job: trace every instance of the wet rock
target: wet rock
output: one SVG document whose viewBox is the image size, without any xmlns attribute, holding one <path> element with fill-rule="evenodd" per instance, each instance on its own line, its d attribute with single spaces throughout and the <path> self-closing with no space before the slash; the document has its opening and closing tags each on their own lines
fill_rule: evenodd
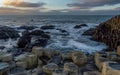
<svg viewBox="0 0 120 75">
<path fill-rule="evenodd" d="M 61 62 L 62 60 L 60 55 L 55 55 L 57 56 L 52 57 L 50 61 L 49 59 L 49 63 L 54 63 L 58 65 L 62 63 Z"/>
<path fill-rule="evenodd" d="M 27 71 L 23 68 L 19 67 L 16 67 L 12 69 L 11 68 L 10 73 L 12 75 L 27 75 Z"/>
<path fill-rule="evenodd" d="M 37 56 L 36 56 L 33 54 L 28 54 L 26 57 L 26 59 L 27 69 L 32 69 L 36 67 L 37 67 L 38 63 L 38 59 Z"/>
<path fill-rule="evenodd" d="M 5 47 L 4 46 L 0 46 L 0 48 L 2 51 Z"/>
<path fill-rule="evenodd" d="M 70 52 L 66 53 L 62 53 L 62 58 L 63 60 L 67 60 L 72 59 L 72 53 Z"/>
<path fill-rule="evenodd" d="M 100 75 L 102 74 L 98 71 L 87 71 L 86 73 L 85 71 L 83 75 Z"/>
<path fill-rule="evenodd" d="M 25 48 L 29 43 L 30 45 L 31 40 L 31 36 L 27 35 L 24 35 L 22 36 L 18 39 L 17 44 L 18 48 Z"/>
<path fill-rule="evenodd" d="M 50 35 L 46 34 L 42 34 L 41 37 L 46 39 L 50 39 L 51 38 Z"/>
<path fill-rule="evenodd" d="M 41 67 L 43 66 L 43 62 L 39 59 L 38 60 L 38 67 L 42 68 Z"/>
<path fill-rule="evenodd" d="M 28 35 L 29 37 L 30 33 L 28 30 L 26 30 L 22 32 L 22 36 L 27 36 Z"/>
<path fill-rule="evenodd" d="M 108 59 L 114 61 L 119 60 L 119 58 L 115 52 L 106 52 L 107 56 Z"/>
<path fill-rule="evenodd" d="M 85 27 L 83 26 L 88 26 L 85 24 L 82 24 L 74 26 L 75 29 Z"/>
<path fill-rule="evenodd" d="M 30 35 L 34 35 L 39 36 L 45 33 L 43 32 L 45 31 L 39 30 L 34 30 L 32 31 L 31 31 Z"/>
<path fill-rule="evenodd" d="M 89 29 L 82 34 L 82 35 L 93 36 L 93 33 L 94 35 L 96 31 L 95 28 L 91 28 Z"/>
<path fill-rule="evenodd" d="M 46 57 L 51 58 L 54 56 L 58 54 L 58 52 L 52 49 L 46 48 L 44 50 L 44 56 L 48 56 Z"/>
<path fill-rule="evenodd" d="M 67 31 L 63 29 L 56 29 L 63 33 L 66 33 Z"/>
<path fill-rule="evenodd" d="M 43 26 L 40 28 L 44 30 L 49 29 L 54 29 L 56 27 L 53 25 L 49 25 L 45 26 Z"/>
<path fill-rule="evenodd" d="M 65 72 L 64 72 L 60 70 L 56 70 L 56 71 L 51 74 L 54 75 L 65 75 Z"/>
<path fill-rule="evenodd" d="M 9 65 L 6 63 L 4 63 L 0 62 L 0 75 L 9 75 L 9 70 L 10 72 Z"/>
<path fill-rule="evenodd" d="M 48 75 L 52 75 L 52 73 L 56 70 L 58 70 L 58 66 L 57 65 L 53 63 L 50 63 L 44 66 L 43 67 L 43 72 L 47 73 Z"/>
<path fill-rule="evenodd" d="M 120 55 L 120 46 L 117 46 L 117 54 Z"/>
<path fill-rule="evenodd" d="M 4 39 L 13 38 L 18 38 L 19 36 L 18 32 L 14 29 L 6 26 L 0 26 L 0 39 Z"/>
<path fill-rule="evenodd" d="M 32 30 L 38 27 L 34 26 L 21 26 L 16 29 L 23 29 L 28 30 Z"/>
<path fill-rule="evenodd" d="M 118 48 L 116 47 L 120 45 L 120 34 L 119 36 L 120 32 L 120 29 L 119 31 L 120 27 L 120 15 L 119 15 L 117 16 L 116 16 L 103 23 L 101 23 L 96 29 L 95 28 L 96 32 L 93 36 L 93 38 L 97 40 L 98 41 L 103 42 L 109 46 L 111 48 L 115 50 Z"/>
<path fill-rule="evenodd" d="M 20 55 L 16 57 L 15 56 L 16 65 L 17 67 L 21 67 L 25 69 L 27 68 L 26 61 L 26 55 L 28 54 L 22 54 Z"/>
<path fill-rule="evenodd" d="M 27 48 L 30 49 L 35 46 L 44 47 L 47 45 L 48 39 L 42 38 L 40 38 L 36 40 L 28 45 Z"/>
<path fill-rule="evenodd" d="M 26 49 L 24 48 L 13 48 L 8 51 L 8 52 L 13 54 L 13 56 L 17 56 L 20 55 L 26 51 Z"/>
<path fill-rule="evenodd" d="M 13 59 L 13 55 L 10 53 L 5 53 L 0 55 L 0 60 L 4 62 L 11 62 Z"/>
<path fill-rule="evenodd" d="M 71 63 L 65 63 L 64 66 L 64 70 L 67 74 L 68 75 L 78 75 L 78 68 L 74 63 L 70 62 Z"/>
<path fill-rule="evenodd" d="M 86 64 L 87 60 L 87 56 L 82 52 L 78 51 L 74 51 L 72 54 L 72 59 L 75 64 L 79 66 L 84 66 Z"/>
<path fill-rule="evenodd" d="M 36 55 L 28 53 L 29 54 L 23 54 L 17 57 L 16 56 L 15 62 L 16 60 L 16 65 L 17 67 L 21 67 L 25 69 L 32 69 L 38 66 L 38 59 Z"/>
<path fill-rule="evenodd" d="M 38 57 L 39 57 L 43 56 L 44 49 L 42 47 L 38 47 L 36 46 L 32 48 L 32 53 L 34 54 Z"/>
<path fill-rule="evenodd" d="M 109 61 L 107 58 L 101 57 L 99 57 L 95 59 L 95 63 L 97 68 L 101 71 L 102 69 L 103 63 Z"/>
<path fill-rule="evenodd" d="M 103 65 L 102 71 L 102 75 L 120 75 L 120 64 L 119 64 L 115 62 L 104 62 Z"/>
</svg>

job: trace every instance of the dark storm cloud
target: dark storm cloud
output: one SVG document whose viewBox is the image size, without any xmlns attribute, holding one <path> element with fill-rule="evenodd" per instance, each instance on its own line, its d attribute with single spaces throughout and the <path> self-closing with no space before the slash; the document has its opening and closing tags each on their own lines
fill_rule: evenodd
<svg viewBox="0 0 120 75">
<path fill-rule="evenodd" d="M 94 7 L 106 5 L 110 5 L 119 4 L 120 2 L 120 0 L 74 0 L 77 1 L 69 4 L 67 4 L 67 6 L 72 7 L 76 7 L 84 9 L 86 9 Z"/>
<path fill-rule="evenodd" d="M 46 4 L 41 2 L 42 3 L 36 3 L 26 2 L 15 0 L 11 0 L 13 1 L 4 1 L 4 5 L 12 6 L 17 7 L 42 7 L 42 6 Z"/>
</svg>

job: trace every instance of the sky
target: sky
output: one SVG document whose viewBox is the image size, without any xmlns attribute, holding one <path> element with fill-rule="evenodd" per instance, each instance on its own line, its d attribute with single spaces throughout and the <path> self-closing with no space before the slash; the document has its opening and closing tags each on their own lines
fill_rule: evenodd
<svg viewBox="0 0 120 75">
<path fill-rule="evenodd" d="M 115 15 L 120 14 L 120 0 L 0 0 L 0 15 Z"/>
</svg>

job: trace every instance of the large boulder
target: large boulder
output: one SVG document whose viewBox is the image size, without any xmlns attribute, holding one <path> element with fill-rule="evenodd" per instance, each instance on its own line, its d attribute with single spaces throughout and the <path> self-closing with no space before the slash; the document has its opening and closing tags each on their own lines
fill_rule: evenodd
<svg viewBox="0 0 120 75">
<path fill-rule="evenodd" d="M 102 75 L 120 75 L 120 64 L 117 64 L 119 63 L 108 61 L 110 62 L 104 62 L 103 65 L 102 71 Z"/>
<path fill-rule="evenodd" d="M 82 52 L 78 51 L 74 51 L 72 54 L 72 59 L 75 64 L 79 66 L 84 66 L 86 64 L 87 60 L 87 56 Z"/>
<path fill-rule="evenodd" d="M 24 54 L 20 55 L 15 58 L 16 64 L 17 67 L 21 67 L 25 69 L 32 69 L 37 67 L 38 65 L 38 59 L 36 55 L 29 53 Z"/>
<path fill-rule="evenodd" d="M 107 58 L 100 57 L 95 59 L 97 59 L 95 62 L 96 67 L 99 69 L 100 72 L 102 69 L 103 63 L 109 61 Z"/>
<path fill-rule="evenodd" d="M 32 69 L 37 67 L 38 65 L 38 59 L 36 55 L 32 54 L 28 54 L 26 57 L 27 70 L 28 69 Z"/>
<path fill-rule="evenodd" d="M 22 36 L 18 39 L 17 44 L 18 48 L 25 48 L 29 43 L 30 45 L 31 40 L 31 36 L 27 35 L 24 35 Z"/>
<path fill-rule="evenodd" d="M 32 49 L 32 53 L 36 55 L 38 57 L 39 57 L 43 56 L 43 52 L 44 52 L 43 48 L 41 47 L 34 46 Z"/>
<path fill-rule="evenodd" d="M 53 63 L 50 63 L 44 66 L 43 67 L 43 72 L 49 74 L 47 75 L 52 75 L 53 72 L 57 70 L 58 70 L 58 65 L 57 65 Z"/>
<path fill-rule="evenodd" d="M 110 48 L 115 49 L 116 49 L 119 44 L 120 46 L 120 15 L 116 16 L 103 23 L 102 23 L 95 29 L 96 31 L 94 35 L 93 34 L 93 38 L 97 40 L 98 41 L 106 43 Z"/>
<path fill-rule="evenodd" d="M 74 63 L 70 62 L 69 63 L 65 63 L 64 66 L 64 70 L 67 74 L 65 75 L 78 75 L 78 68 Z"/>
<path fill-rule="evenodd" d="M 6 26 L 0 26 L 0 39 L 4 39 L 13 38 L 18 38 L 19 36 L 18 32 L 14 29 Z"/>
<path fill-rule="evenodd" d="M 0 60 L 4 62 L 11 62 L 13 59 L 13 55 L 10 53 L 5 53 L 0 55 Z"/>
</svg>

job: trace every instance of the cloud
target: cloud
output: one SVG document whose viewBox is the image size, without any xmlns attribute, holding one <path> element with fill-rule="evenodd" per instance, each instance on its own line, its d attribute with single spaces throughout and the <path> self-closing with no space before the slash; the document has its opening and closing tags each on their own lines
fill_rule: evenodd
<svg viewBox="0 0 120 75">
<path fill-rule="evenodd" d="M 84 9 L 88 9 L 94 7 L 102 6 L 107 5 L 112 5 L 119 4 L 120 2 L 120 0 L 74 0 L 73 3 L 71 3 L 67 4 L 68 7 L 72 7 Z"/>
<path fill-rule="evenodd" d="M 74 9 L 70 10 L 72 9 L 66 9 L 56 10 L 52 10 L 47 12 L 43 12 L 41 11 L 45 9 L 39 9 L 41 8 L 37 9 L 20 9 L 14 8 L 0 7 L 0 15 L 115 15 L 119 14 L 120 10 L 120 8 L 118 8 L 115 10 L 105 10 L 101 11 L 99 10 L 95 11 L 83 10 L 72 10 Z M 67 11 L 68 12 L 63 12 L 63 11 Z"/>
<path fill-rule="evenodd" d="M 37 14 L 40 14 L 40 12 L 42 12 L 42 10 L 44 10 L 44 8 L 37 8 L 37 9 L 17 9 L 17 8 L 0 7 L 0 15 L 37 15 Z M 41 11 L 40 11 L 41 10 Z"/>
<path fill-rule="evenodd" d="M 26 2 L 19 0 L 4 0 L 4 5 L 17 7 L 41 7 L 45 5 L 45 3 L 41 3 L 43 2 L 39 3 L 41 2 L 37 3 Z"/>
</svg>

